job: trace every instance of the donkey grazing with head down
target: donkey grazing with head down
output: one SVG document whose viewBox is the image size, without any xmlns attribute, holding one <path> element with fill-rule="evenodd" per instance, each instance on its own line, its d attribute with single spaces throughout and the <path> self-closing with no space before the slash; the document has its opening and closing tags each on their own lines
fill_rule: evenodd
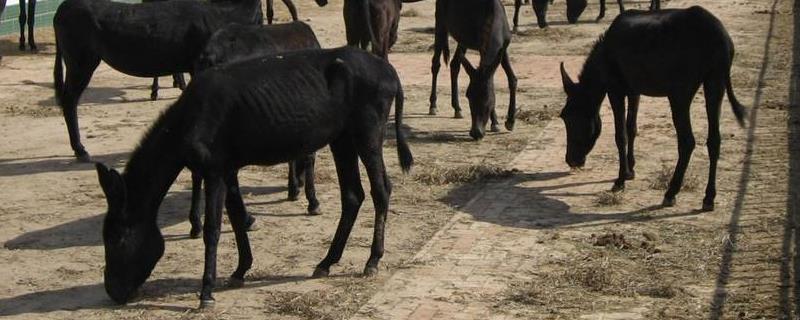
<svg viewBox="0 0 800 320">
<path fill-rule="evenodd" d="M 446 64 L 449 56 L 448 35 L 452 36 L 459 43 L 450 64 L 452 91 L 451 99 L 456 118 L 462 118 L 461 110 L 458 99 L 458 82 L 459 64 L 463 65 L 470 79 L 466 94 L 468 99 L 472 121 L 470 136 L 476 140 L 483 139 L 486 124 L 491 117 L 491 131 L 499 131 L 495 108 L 494 75 L 498 65 L 502 65 L 508 79 L 510 100 L 505 126 L 508 131 L 513 130 L 516 111 L 516 94 L 517 80 L 512 69 L 507 51 L 512 37 L 504 8 L 499 0 L 436 0 L 436 12 L 434 54 L 432 60 L 432 84 L 429 115 L 435 115 L 437 111 L 436 83 L 442 54 Z M 467 49 L 477 50 L 480 55 L 480 62 L 476 70 L 464 56 Z"/>
<path fill-rule="evenodd" d="M 131 4 L 100 0 L 66 0 L 58 7 L 53 20 L 56 42 L 54 76 L 56 99 L 61 107 L 67 124 L 72 149 L 79 160 L 88 161 L 90 157 L 81 143 L 77 115 L 77 103 L 101 60 L 120 72 L 139 77 L 154 77 L 192 71 L 195 59 L 213 32 L 229 23 L 262 24 L 261 0 L 240 0 L 236 2 L 209 3 L 198 1 L 178 1 Z M 66 68 L 66 79 L 63 74 L 62 58 Z"/>
<path fill-rule="evenodd" d="M 195 72 L 199 73 L 209 68 L 226 63 L 231 63 L 257 57 L 261 57 L 289 51 L 308 49 L 319 49 L 320 45 L 312 29 L 306 24 L 302 22 L 291 22 L 293 23 L 260 26 L 232 24 L 219 30 L 213 34 L 200 54 L 195 67 Z M 315 155 L 311 153 L 289 162 L 288 189 L 288 200 L 295 201 L 298 197 L 300 187 L 305 186 L 305 193 L 308 204 L 307 212 L 310 216 L 320 214 L 319 202 L 316 196 L 314 180 L 314 171 Z M 200 218 L 202 176 L 198 173 L 192 173 L 192 197 L 189 218 L 191 225 L 190 237 L 195 238 L 200 236 L 202 229 Z M 256 220 L 252 217 L 248 217 L 248 228 Z"/>
<path fill-rule="evenodd" d="M 619 174 L 611 191 L 622 191 L 626 180 L 634 179 L 634 141 L 637 129 L 636 123 L 640 95 L 668 97 L 674 125 L 677 133 L 679 158 L 663 202 L 663 206 L 673 206 L 682 185 L 685 172 L 695 145 L 690 116 L 690 105 L 701 84 L 704 89 L 708 126 L 709 177 L 702 208 L 706 211 L 714 210 L 716 169 L 720 151 L 720 134 L 719 123 L 721 104 L 726 91 L 734 113 L 740 125 L 744 124 L 745 109 L 735 97 L 731 83 L 730 70 L 734 54 L 733 44 L 726 30 L 719 20 L 703 8 L 696 6 L 686 9 L 670 9 L 657 12 L 627 11 L 616 18 L 604 35 L 598 40 L 587 59 L 577 83 L 573 82 L 561 64 L 561 70 L 564 89 L 568 96 L 566 104 L 560 115 L 566 125 L 567 141 L 566 161 L 570 167 L 582 167 L 601 132 L 600 105 L 607 94 L 614 114 L 615 140 L 619 157 Z M 625 111 L 625 97 L 628 97 L 627 121 Z"/>
<path fill-rule="evenodd" d="M 205 257 L 200 308 L 214 305 L 212 293 L 216 278 L 216 257 L 223 204 L 227 210 L 235 235 L 239 254 L 238 266 L 230 278 L 231 285 L 242 285 L 245 274 L 252 266 L 252 256 L 245 224 L 247 215 L 238 185 L 237 173 L 241 167 L 249 165 L 271 165 L 295 159 L 329 145 L 333 154 L 341 190 L 342 216 L 327 255 L 315 269 L 314 276 L 327 276 L 331 265 L 338 263 L 364 197 L 358 166 L 359 158 L 367 169 L 376 216 L 371 253 L 364 270 L 365 275 L 375 275 L 384 252 L 384 236 L 391 186 L 385 167 L 382 148 L 391 105 L 395 100 L 395 127 L 399 164 L 405 173 L 411 169 L 413 158 L 402 130 L 403 92 L 397 73 L 387 61 L 351 47 L 329 50 L 311 50 L 223 65 L 198 74 L 177 101 L 161 115 L 133 153 L 123 174 L 97 163 L 98 176 L 109 205 L 103 228 L 106 267 L 104 277 L 105 292 L 116 302 L 124 304 L 149 276 L 164 251 L 164 241 L 156 222 L 158 208 L 167 191 L 184 166 L 200 174 L 205 181 L 206 211 L 204 229 Z"/>
<path fill-rule="evenodd" d="M 585 9 L 587 5 L 587 0 L 566 0 L 567 21 L 572 24 L 577 23 L 578 19 Z M 537 18 L 537 23 L 540 28 L 544 28 L 548 26 L 546 18 L 548 3 L 552 4 L 554 0 L 532 0 L 532 4 L 534 12 Z M 513 20 L 513 31 L 518 32 L 518 20 L 520 9 L 523 3 L 523 0 L 515 0 L 515 8 Z M 599 0 L 600 6 L 600 12 L 595 21 L 600 21 L 605 15 L 606 7 L 605 0 Z M 650 10 L 660 10 L 660 0 L 650 0 Z M 617 0 L 621 12 L 625 11 L 622 0 Z"/>
</svg>

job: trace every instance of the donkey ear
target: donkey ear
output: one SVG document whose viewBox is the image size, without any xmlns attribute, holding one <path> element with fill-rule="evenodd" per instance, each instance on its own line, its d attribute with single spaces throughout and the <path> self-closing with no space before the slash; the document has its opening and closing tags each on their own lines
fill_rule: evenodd
<svg viewBox="0 0 800 320">
<path fill-rule="evenodd" d="M 462 65 L 467 73 L 471 78 L 476 76 L 477 75 L 477 71 L 472 65 L 466 58 L 462 56 L 460 59 Z"/>
<path fill-rule="evenodd" d="M 125 200 L 126 194 L 125 186 L 123 178 L 116 170 L 109 168 L 103 164 L 98 162 L 96 165 L 96 170 L 98 175 L 98 179 L 106 197 L 110 209 L 122 205 Z M 110 213 L 117 210 L 109 210 Z"/>
<path fill-rule="evenodd" d="M 560 69 L 562 80 L 563 88 L 565 92 L 565 93 L 570 94 L 573 90 L 575 86 L 575 84 L 568 74 L 564 66 L 564 62 L 560 62 Z"/>
<path fill-rule="evenodd" d="M 342 59 L 337 58 L 324 71 L 325 76 L 331 96 L 336 100 L 344 101 L 348 101 L 352 95 L 353 86 L 352 83 L 352 75 L 349 68 Z"/>
</svg>

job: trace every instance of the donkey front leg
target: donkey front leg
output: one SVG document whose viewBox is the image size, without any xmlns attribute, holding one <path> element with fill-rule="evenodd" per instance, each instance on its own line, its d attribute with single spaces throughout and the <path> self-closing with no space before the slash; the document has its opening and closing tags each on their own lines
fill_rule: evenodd
<svg viewBox="0 0 800 320">
<path fill-rule="evenodd" d="M 437 115 L 437 77 L 441 66 L 441 62 L 440 62 L 442 50 L 438 48 L 435 48 L 432 60 L 431 72 L 432 76 L 431 92 L 429 100 L 430 104 L 429 111 L 429 115 Z"/>
<path fill-rule="evenodd" d="M 517 110 L 516 105 L 517 78 L 515 75 L 510 63 L 510 61 L 506 47 L 503 51 L 501 59 L 501 64 L 505 73 L 506 73 L 508 79 L 509 93 L 510 99 L 507 117 L 505 124 L 506 129 L 509 131 L 513 131 L 515 122 L 516 110 Z"/>
<path fill-rule="evenodd" d="M 454 118 L 458 119 L 463 118 L 459 101 L 458 78 L 461 66 L 460 64 L 462 59 L 466 59 L 465 56 L 466 48 L 460 45 L 458 45 L 450 63 L 451 81 L 451 104 L 454 111 Z"/>
<path fill-rule="evenodd" d="M 37 0 L 29 0 L 27 12 L 28 14 L 27 24 L 28 28 L 28 46 L 31 51 L 36 51 L 38 50 L 37 46 L 35 42 L 34 35 L 36 11 L 36 4 Z"/>
<path fill-rule="evenodd" d="M 617 0 L 619 6 L 620 12 L 621 13 L 625 11 L 624 4 L 623 5 L 623 0 Z"/>
<path fill-rule="evenodd" d="M 640 99 L 640 95 L 628 95 L 628 110 L 626 127 L 627 131 L 628 147 L 627 151 L 628 169 L 626 173 L 626 180 L 633 180 L 635 177 L 635 172 L 634 167 L 635 167 L 634 144 L 635 139 L 638 133 L 637 122 L 637 118 Z"/>
<path fill-rule="evenodd" d="M 200 309 L 214 307 L 215 301 L 212 294 L 216 280 L 216 262 L 217 250 L 221 227 L 221 218 L 226 188 L 223 178 L 216 174 L 204 175 L 205 185 L 206 204 L 205 217 L 205 223 L 203 227 L 203 238 L 205 246 L 205 260 L 202 281 L 202 287 L 200 295 Z"/>
<path fill-rule="evenodd" d="M 282 0 L 283 2 L 286 6 L 289 11 L 293 21 L 297 21 L 298 19 L 297 11 L 292 1 L 290 0 Z"/>
<path fill-rule="evenodd" d="M 660 10 L 660 0 L 651 0 L 650 9 L 650 11 L 655 11 Z"/>
<path fill-rule="evenodd" d="M 628 165 L 626 152 L 628 133 L 627 135 L 625 116 L 625 95 L 609 92 L 608 95 L 612 108 L 614 118 L 615 136 L 615 142 L 618 150 L 619 164 L 619 168 L 618 177 L 615 181 L 611 191 L 616 192 L 624 190 L 625 186 L 625 182 L 628 175 Z"/>
<path fill-rule="evenodd" d="M 229 279 L 229 286 L 235 287 L 239 287 L 243 286 L 245 273 L 251 268 L 253 259 L 247 231 L 247 225 L 249 216 L 246 211 L 241 195 L 237 176 L 238 172 L 235 170 L 228 173 L 225 180 L 227 187 L 227 193 L 225 197 L 225 203 L 227 211 L 235 236 L 239 256 L 238 265 L 236 269 Z"/>
<path fill-rule="evenodd" d="M 331 150 L 334 156 L 339 181 L 342 209 L 342 214 L 338 226 L 327 255 L 318 265 L 313 273 L 313 277 L 323 277 L 328 275 L 330 271 L 330 266 L 339 262 L 343 251 L 365 196 L 361 183 L 358 162 L 358 155 L 350 136 L 346 135 L 331 144 Z"/>
<path fill-rule="evenodd" d="M 316 196 L 315 181 L 315 152 L 301 159 L 299 168 L 302 172 L 299 173 L 304 175 L 305 185 L 305 194 L 308 204 L 307 211 L 309 215 L 317 215 L 321 214 L 319 201 Z"/>
<path fill-rule="evenodd" d="M 522 0 L 514 0 L 514 5 L 515 9 L 513 17 L 513 27 L 512 32 L 517 34 L 518 30 L 518 25 L 519 15 L 520 9 L 522 5 Z"/>
<path fill-rule="evenodd" d="M 677 133 L 679 158 L 668 188 L 663 200 L 662 205 L 668 207 L 674 206 L 676 201 L 675 198 L 682 186 L 685 173 L 692 154 L 695 147 L 695 139 L 692 130 L 690 112 L 689 108 L 693 94 L 686 98 L 676 98 L 670 97 L 670 100 L 673 122 Z"/>
</svg>

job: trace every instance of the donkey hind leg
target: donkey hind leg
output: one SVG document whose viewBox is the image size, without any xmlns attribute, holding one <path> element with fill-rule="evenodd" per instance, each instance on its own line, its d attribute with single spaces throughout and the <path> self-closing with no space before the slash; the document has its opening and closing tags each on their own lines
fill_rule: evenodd
<svg viewBox="0 0 800 320">
<path fill-rule="evenodd" d="M 695 87 L 691 94 L 679 97 L 670 96 L 670 102 L 673 121 L 676 130 L 678 141 L 678 148 L 679 158 L 672 177 L 662 203 L 663 206 L 670 207 L 675 205 L 675 197 L 682 187 L 684 176 L 693 151 L 695 147 L 695 139 L 692 130 L 690 110 L 691 101 L 697 90 Z"/>
<path fill-rule="evenodd" d="M 202 197 L 201 195 L 202 191 L 202 184 L 203 180 L 201 175 L 194 172 L 191 173 L 192 184 L 191 207 L 190 205 L 189 219 L 191 226 L 189 237 L 194 239 L 199 238 L 202 232 L 202 224 L 200 220 L 200 209 Z"/>
<path fill-rule="evenodd" d="M 176 73 L 172 75 L 173 79 L 173 88 L 178 88 L 181 90 L 185 90 L 186 86 L 185 78 L 184 77 L 183 73 Z"/>
<path fill-rule="evenodd" d="M 450 64 L 451 82 L 451 103 L 454 110 L 454 118 L 460 119 L 463 118 L 462 112 L 459 101 L 458 78 L 461 66 L 461 59 L 465 59 L 466 48 L 459 44 L 456 49 L 453 56 Z"/>
<path fill-rule="evenodd" d="M 513 131 L 515 122 L 516 110 L 516 101 L 517 79 L 511 66 L 509 57 L 506 49 L 504 49 L 501 58 L 501 65 L 508 78 L 509 93 L 510 99 L 508 110 L 507 118 L 505 124 L 506 129 L 509 131 Z"/>
<path fill-rule="evenodd" d="M 430 104 L 429 111 L 429 115 L 437 115 L 437 105 L 436 107 L 437 99 L 437 78 L 441 65 L 440 59 L 441 59 L 442 50 L 439 48 L 435 48 L 432 60 L 431 72 L 432 76 L 431 92 L 429 100 Z"/>
<path fill-rule="evenodd" d="M 330 270 L 330 266 L 339 262 L 344 248 L 365 196 L 361 183 L 358 162 L 358 155 L 352 140 L 350 136 L 344 135 L 331 144 L 331 150 L 333 154 L 338 176 L 341 197 L 342 209 L 342 214 L 336 231 L 327 255 L 317 266 L 312 277 L 324 277 L 328 275 Z"/>
<path fill-rule="evenodd" d="M 291 0 L 282 0 L 283 2 L 286 6 L 289 11 L 293 21 L 297 21 L 298 20 L 298 16 L 296 8 Z"/>
<path fill-rule="evenodd" d="M 249 216 L 246 211 L 245 206 L 240 193 L 237 174 L 237 170 L 229 171 L 225 180 L 227 188 L 227 192 L 225 198 L 225 204 L 227 211 L 235 236 L 239 258 L 237 268 L 231 276 L 229 282 L 229 286 L 236 287 L 241 287 L 244 283 L 244 277 L 246 272 L 251 268 L 253 259 L 250 245 L 247 233 L 247 225 Z"/>
<path fill-rule="evenodd" d="M 25 51 L 25 26 L 27 22 L 26 0 L 19 0 L 19 16 L 18 20 L 20 29 L 19 46 L 20 51 Z"/>
<path fill-rule="evenodd" d="M 378 274 L 378 264 L 384 253 L 384 245 L 385 227 L 389 201 L 391 190 L 391 184 L 385 168 L 382 152 L 382 145 L 383 137 L 379 135 L 371 135 L 359 140 L 359 154 L 362 162 L 366 168 L 370 183 L 370 191 L 373 201 L 375 212 L 375 218 L 373 240 L 371 247 L 371 253 L 364 270 L 364 275 L 369 276 Z"/>
<path fill-rule="evenodd" d="M 624 4 L 623 5 L 623 0 L 617 0 L 619 6 L 620 12 L 621 13 L 625 11 Z"/>
<path fill-rule="evenodd" d="M 717 162 L 719 158 L 721 138 L 720 137 L 719 123 L 720 111 L 724 91 L 723 83 L 717 79 L 709 80 L 704 83 L 704 91 L 708 121 L 708 131 L 707 146 L 709 158 L 709 173 L 708 180 L 702 207 L 702 211 L 713 211 L 715 207 L 714 201 L 716 196 L 716 180 Z"/>
<path fill-rule="evenodd" d="M 660 0 L 651 0 L 650 7 L 649 11 L 655 11 L 660 10 Z"/>
<path fill-rule="evenodd" d="M 217 249 L 221 227 L 221 218 L 226 188 L 223 177 L 215 174 L 204 175 L 206 208 L 205 213 L 205 222 L 203 228 L 203 237 L 205 248 L 205 258 L 200 297 L 200 308 L 209 308 L 214 306 L 214 299 L 212 293 L 216 280 L 216 263 Z"/>
<path fill-rule="evenodd" d="M 635 169 L 634 142 L 638 133 L 637 122 L 637 118 L 640 99 L 640 94 L 628 95 L 628 110 L 626 127 L 628 140 L 627 159 L 628 169 L 625 176 L 626 180 L 633 180 L 635 177 Z"/>
<path fill-rule="evenodd" d="M 611 191 L 616 192 L 624 190 L 628 167 L 626 151 L 628 134 L 626 129 L 625 102 L 625 96 L 617 93 L 613 93 L 609 92 L 608 96 L 610 101 L 614 117 L 615 139 L 616 146 L 618 151 L 619 165 L 618 177 L 615 181 Z"/>
<path fill-rule="evenodd" d="M 153 101 L 157 100 L 158 96 L 159 84 L 159 79 L 158 77 L 154 77 L 153 80 L 151 87 L 151 93 L 150 97 L 152 101 Z"/>
<path fill-rule="evenodd" d="M 267 8 L 267 21 L 270 26 L 273 22 L 274 14 L 274 5 L 273 0 L 267 0 L 266 6 Z"/>
<path fill-rule="evenodd" d="M 28 29 L 28 46 L 31 51 L 38 51 L 35 41 L 34 37 L 35 17 L 36 6 L 37 0 L 29 0 L 27 13 L 28 15 L 27 23 Z M 22 8 L 20 6 L 20 11 Z"/>
<path fill-rule="evenodd" d="M 66 61 L 67 68 L 66 72 L 63 95 L 61 102 L 62 111 L 64 116 L 68 131 L 71 147 L 79 162 L 90 162 L 91 158 L 80 141 L 80 136 L 77 112 L 77 106 L 80 97 L 90 82 L 93 73 L 99 64 L 100 60 L 97 56 L 81 57 L 79 61 Z"/>
</svg>

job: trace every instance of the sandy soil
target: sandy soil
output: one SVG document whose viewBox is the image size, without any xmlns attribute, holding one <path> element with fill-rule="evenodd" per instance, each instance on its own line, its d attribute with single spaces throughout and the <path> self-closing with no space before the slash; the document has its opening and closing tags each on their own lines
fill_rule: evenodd
<svg viewBox="0 0 800 320">
<path fill-rule="evenodd" d="M 433 0 L 405 6 L 398 43 L 389 58 L 401 75 L 406 94 L 406 120 L 417 165 L 410 176 L 400 175 L 392 140 L 385 145 L 387 165 L 395 186 L 390 208 L 386 252 L 379 277 L 367 279 L 358 276 L 368 255 L 373 217 L 370 199 L 366 200 L 344 256 L 328 279 L 308 279 L 314 266 L 324 256 L 338 220 L 339 200 L 333 164 L 328 150 L 320 152 L 317 163 L 318 193 L 324 215 L 311 217 L 304 215 L 305 202 L 285 202 L 285 166 L 246 168 L 239 174 L 248 210 L 257 217 L 260 229 L 249 234 L 256 259 L 245 288 L 233 290 L 217 289 L 217 310 L 201 314 L 195 312 L 203 259 L 201 240 L 188 239 L 189 178 L 184 171 L 161 206 L 159 223 L 167 240 L 166 252 L 136 301 L 124 306 L 113 306 L 102 288 L 103 252 L 100 230 L 106 205 L 92 166 L 73 162 L 64 123 L 52 94 L 53 34 L 48 28 L 37 32 L 41 53 L 18 53 L 13 36 L 0 39 L 0 127 L 0 237 L 0 262 L 0 315 L 15 318 L 75 318 L 94 319 L 215 318 L 340 319 L 352 314 L 445 223 L 483 185 L 480 175 L 508 175 L 508 163 L 535 137 L 564 103 L 557 63 L 563 61 L 575 75 L 591 45 L 619 11 L 612 5 L 604 22 L 590 23 L 597 14 L 597 4 L 591 3 L 579 25 L 564 25 L 564 1 L 556 1 L 549 12 L 550 29 L 537 30 L 530 6 L 521 12 L 521 32 L 515 36 L 510 51 L 519 83 L 518 104 L 526 116 L 514 132 L 491 134 L 479 144 L 469 140 L 469 119 L 451 119 L 448 68 L 442 68 L 439 79 L 439 116 L 427 117 L 433 18 Z M 101 64 L 83 97 L 79 109 L 84 144 L 96 159 L 121 169 L 141 135 L 157 116 L 181 93 L 176 89 L 163 89 L 159 101 L 149 102 L 149 79 L 129 77 Z M 750 101 L 761 60 L 767 0 L 742 0 L 727 4 L 704 0 L 702 4 L 721 17 L 738 47 L 733 79 L 740 101 Z M 662 191 L 649 188 L 665 163 L 671 165 L 676 157 L 674 136 L 665 99 L 642 98 L 643 116 L 650 119 L 640 128 L 638 174 L 642 178 L 627 185 L 630 190 L 649 190 L 624 206 L 643 206 L 659 203 Z M 723 156 L 720 163 L 718 204 L 720 213 L 730 206 L 744 146 L 744 134 L 734 124 L 726 102 L 723 108 Z M 323 46 L 331 47 L 345 44 L 340 0 L 318 9 L 311 0 L 297 3 L 301 17 L 314 28 Z M 664 273 L 667 278 L 713 279 L 715 252 L 719 240 L 715 231 L 725 216 L 717 213 L 693 220 L 683 232 L 709 236 L 697 250 L 708 257 L 707 267 L 695 272 Z M 707 163 L 704 145 L 705 117 L 700 93 L 695 102 L 695 130 L 698 142 L 690 173 L 701 178 L 696 191 L 682 194 L 681 202 L 699 205 Z M 233 270 L 237 256 L 233 238 L 228 224 L 224 225 L 218 261 L 220 279 Z M 497 72 L 498 114 L 504 116 L 508 102 L 505 75 Z M 590 170 L 599 171 L 616 162 L 613 152 L 594 154 Z M 574 208 L 601 207 L 592 196 L 569 200 Z M 698 237 L 690 237 L 669 247 L 679 252 Z M 278 1 L 277 21 L 285 21 L 289 15 Z M 525 304 L 508 304 L 525 318 Z M 673 0 L 666 5 L 677 8 L 694 2 Z M 602 139 L 611 141 L 612 129 L 608 126 Z M 648 5 L 640 1 L 628 5 L 631 9 Z M 661 221 L 666 229 L 652 232 L 670 231 L 670 221 Z M 462 95 L 468 79 L 461 73 Z M 466 99 L 462 96 L 462 106 L 468 112 Z"/>
</svg>

